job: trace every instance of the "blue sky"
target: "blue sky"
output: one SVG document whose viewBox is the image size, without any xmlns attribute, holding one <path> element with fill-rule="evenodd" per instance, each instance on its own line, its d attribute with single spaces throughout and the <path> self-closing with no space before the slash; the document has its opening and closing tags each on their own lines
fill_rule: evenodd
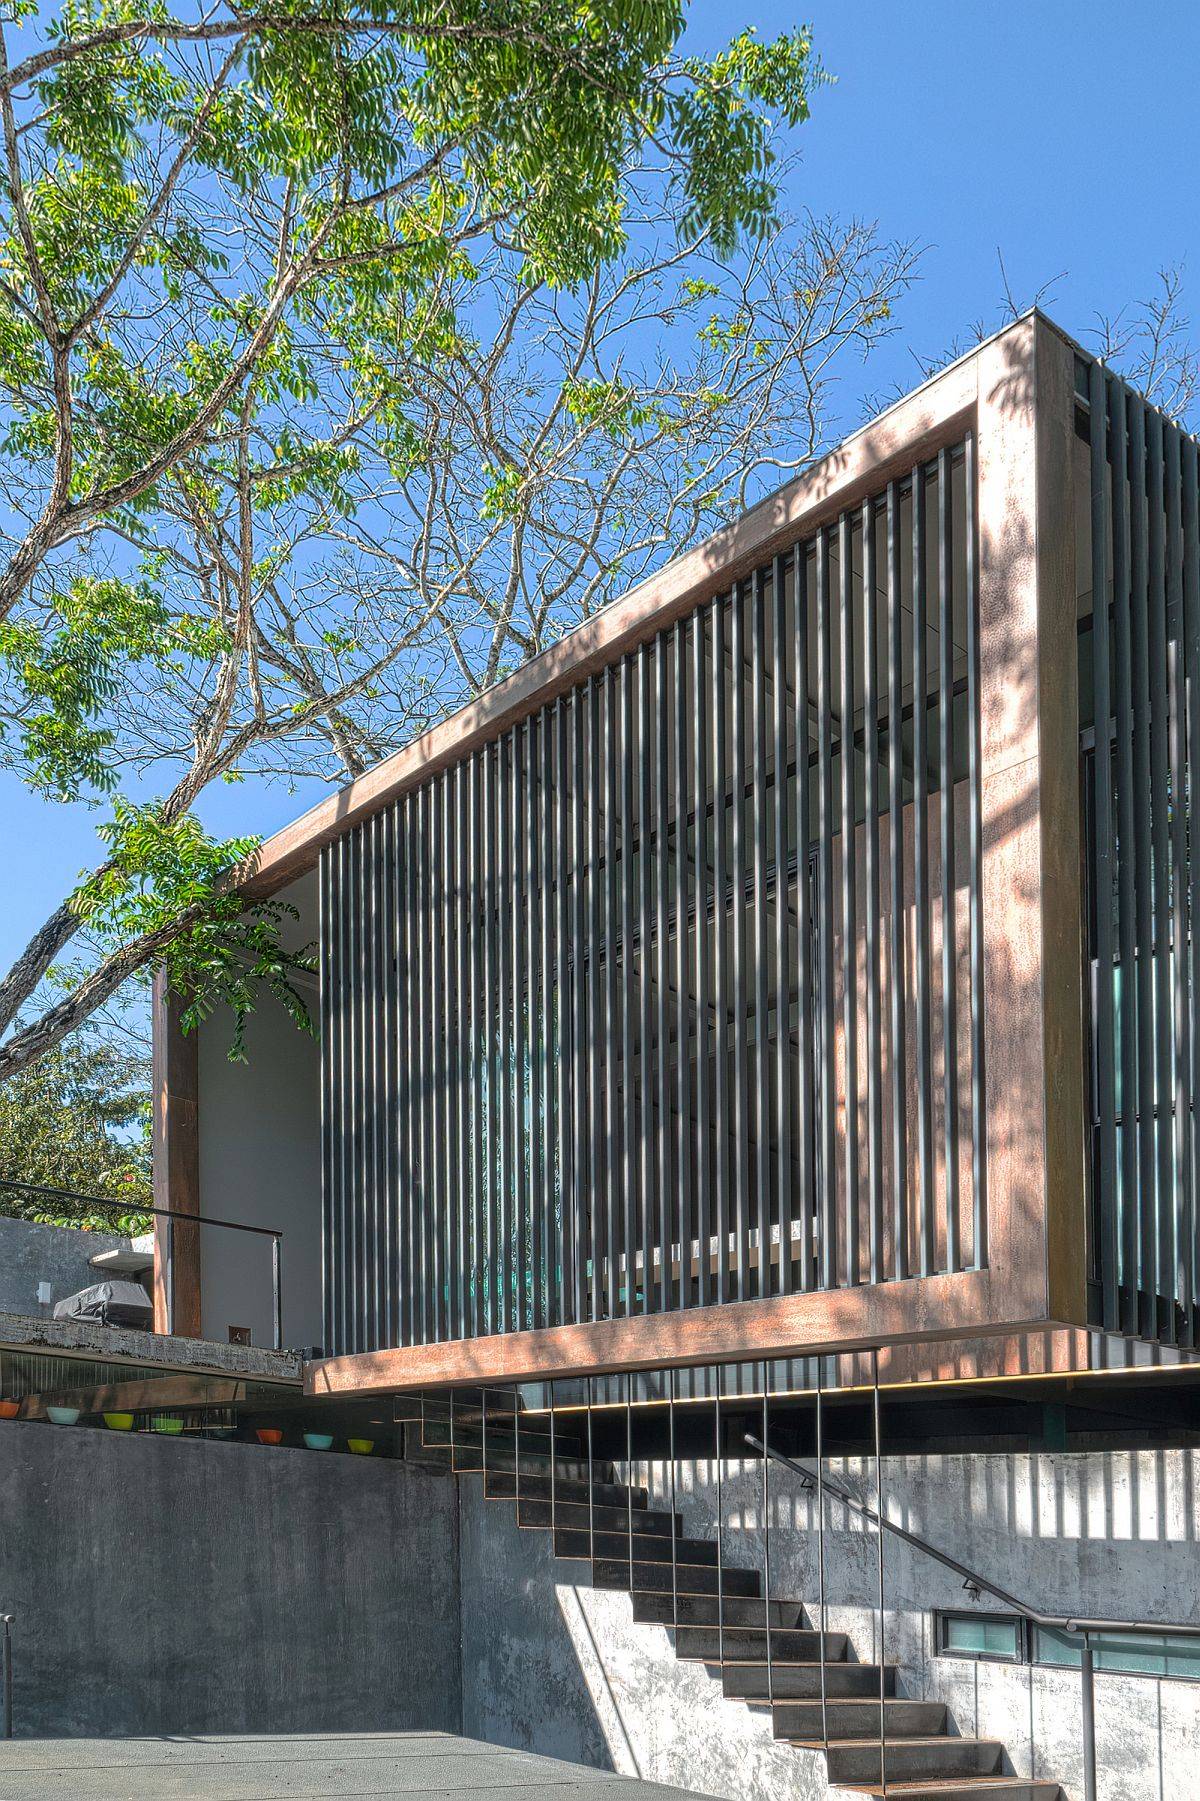
<svg viewBox="0 0 1200 1801">
<path fill-rule="evenodd" d="M 797 135 L 802 157 L 787 198 L 791 207 L 878 219 L 883 234 L 927 245 L 922 278 L 905 302 L 898 333 L 865 380 L 873 393 L 915 384 L 919 373 L 914 356 L 934 358 L 981 319 L 996 322 L 1003 296 L 997 248 L 1019 303 L 1065 270 L 1046 305 L 1067 328 L 1081 334 L 1095 319 L 1148 295 L 1162 265 L 1180 265 L 1200 338 L 1200 120 L 1194 98 L 1200 63 L 1200 7 L 1195 0 L 1161 0 L 1143 9 L 1096 0 L 955 0 L 809 0 L 799 15 L 811 22 L 819 55 L 837 81 L 816 94 L 811 122 Z M 35 801 L 13 778 L 0 775 L 0 840 L 8 849 L 9 880 L 0 919 L 0 963 L 6 964 L 95 854 L 94 814 Z M 200 810 L 214 832 L 272 831 L 317 797 L 247 784 L 208 796 Z M 751 16 L 765 38 L 796 24 L 797 12 L 768 0 L 751 9 L 693 0 L 688 37 L 696 48 L 714 49 Z M 860 396 L 849 390 L 843 398 L 848 419 L 857 423 Z"/>
</svg>

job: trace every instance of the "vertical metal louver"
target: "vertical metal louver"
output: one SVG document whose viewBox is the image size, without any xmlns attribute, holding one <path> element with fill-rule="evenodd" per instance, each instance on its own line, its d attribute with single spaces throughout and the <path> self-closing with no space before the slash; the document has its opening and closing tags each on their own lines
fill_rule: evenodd
<svg viewBox="0 0 1200 1801">
<path fill-rule="evenodd" d="M 975 1268 L 986 1261 L 979 705 L 974 446 L 968 439 L 921 465 L 545 704 L 328 847 L 322 860 L 326 1290 L 328 1347 L 340 1353 Z"/>
</svg>

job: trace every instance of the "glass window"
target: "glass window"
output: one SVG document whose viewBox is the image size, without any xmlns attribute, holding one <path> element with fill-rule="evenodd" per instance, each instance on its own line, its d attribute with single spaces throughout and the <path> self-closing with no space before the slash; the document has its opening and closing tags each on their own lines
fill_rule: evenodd
<svg viewBox="0 0 1200 1801">
<path fill-rule="evenodd" d="M 1014 1662 L 1021 1661 L 1022 1653 L 1021 1621 L 1011 1615 L 940 1614 L 939 1619 L 939 1651 L 945 1655 L 982 1659 L 996 1659 Z"/>
<path fill-rule="evenodd" d="M 1101 1671 L 1200 1681 L 1200 1637 L 1165 1633 L 1116 1632 L 1092 1635 L 1094 1667 Z M 1033 1653 L 1035 1662 L 1063 1667 L 1078 1667 L 1081 1660 L 1081 1642 L 1078 1635 L 1038 1627 L 1033 1634 Z"/>
</svg>

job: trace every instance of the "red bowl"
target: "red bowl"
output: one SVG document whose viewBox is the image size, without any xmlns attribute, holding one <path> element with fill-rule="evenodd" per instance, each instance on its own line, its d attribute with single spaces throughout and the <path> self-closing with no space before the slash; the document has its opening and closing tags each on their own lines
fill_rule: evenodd
<svg viewBox="0 0 1200 1801">
<path fill-rule="evenodd" d="M 19 1400 L 3 1399 L 0 1403 L 0 1419 L 12 1419 L 18 1416 L 20 1405 Z"/>
<path fill-rule="evenodd" d="M 256 1432 L 256 1437 L 261 1444 L 268 1445 L 279 1445 L 283 1437 L 283 1431 L 279 1428 L 258 1428 Z"/>
</svg>

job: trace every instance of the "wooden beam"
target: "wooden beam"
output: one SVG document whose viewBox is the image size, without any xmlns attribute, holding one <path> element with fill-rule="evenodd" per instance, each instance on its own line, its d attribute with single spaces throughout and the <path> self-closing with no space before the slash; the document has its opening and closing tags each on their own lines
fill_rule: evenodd
<svg viewBox="0 0 1200 1801">
<path fill-rule="evenodd" d="M 1013 1318 L 1006 1285 L 984 1270 L 839 1290 L 795 1294 L 700 1308 L 348 1355 L 306 1365 L 305 1391 L 314 1395 L 380 1392 L 401 1388 L 520 1381 L 805 1355 L 941 1338 L 961 1339 L 1055 1322 Z"/>
<path fill-rule="evenodd" d="M 153 1106 L 152 1143 L 154 1205 L 188 1213 L 200 1212 L 198 1129 L 198 1063 L 196 1034 L 182 1032 L 180 1001 L 168 991 L 164 969 L 155 971 L 152 994 L 152 1072 Z M 201 1338 L 201 1279 L 199 1227 L 156 1218 L 154 1233 L 154 1331 Z"/>
</svg>

